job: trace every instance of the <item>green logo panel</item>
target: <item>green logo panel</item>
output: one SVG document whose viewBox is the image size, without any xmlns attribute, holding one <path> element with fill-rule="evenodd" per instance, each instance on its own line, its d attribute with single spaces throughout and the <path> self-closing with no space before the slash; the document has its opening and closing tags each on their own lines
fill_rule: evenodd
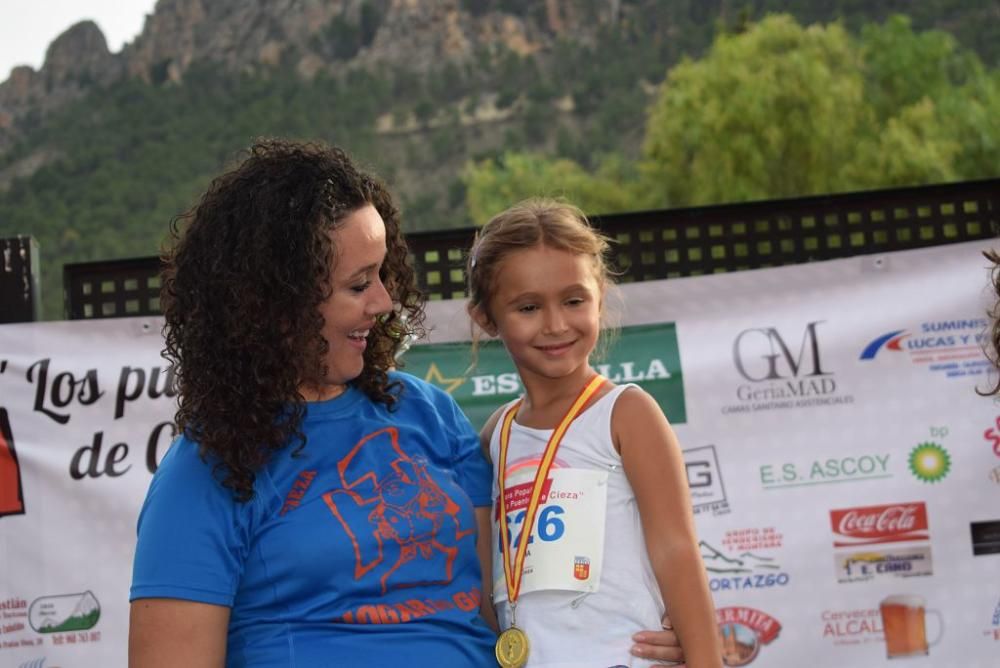
<svg viewBox="0 0 1000 668">
<path fill-rule="evenodd" d="M 475 367 L 469 368 L 472 363 L 471 347 L 469 342 L 413 346 L 404 356 L 404 370 L 442 388 L 454 397 L 477 430 L 500 405 L 520 395 L 522 388 L 514 366 L 501 343 L 497 341 L 484 341 L 479 346 Z M 655 398 L 672 424 L 680 424 L 686 421 L 683 379 L 675 323 L 623 327 L 606 357 L 594 365 L 604 375 L 618 384 L 632 382 L 641 386 Z"/>
</svg>

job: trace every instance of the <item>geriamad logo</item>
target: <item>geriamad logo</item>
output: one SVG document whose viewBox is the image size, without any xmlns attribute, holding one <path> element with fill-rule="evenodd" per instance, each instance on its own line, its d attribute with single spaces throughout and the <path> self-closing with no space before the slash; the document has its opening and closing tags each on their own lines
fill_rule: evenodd
<svg viewBox="0 0 1000 668">
<path fill-rule="evenodd" d="M 0 517 L 8 515 L 19 515 L 25 512 L 20 470 L 19 464 L 14 446 L 14 442 L 7 412 L 4 408 L 0 407 Z"/>
<path fill-rule="evenodd" d="M 457 541 L 475 533 L 475 527 L 461 528 L 460 507 L 428 473 L 425 460 L 410 457 L 400 446 L 398 429 L 386 428 L 363 437 L 336 465 L 343 487 L 323 494 L 324 500 L 351 540 L 355 555 L 355 580 L 370 576 L 379 577 L 382 594 L 391 589 L 432 584 L 445 584 L 451 581 L 453 564 L 458 553 Z M 374 538 L 374 547 L 367 541 L 358 541 L 368 533 Z M 393 561 L 393 544 L 400 555 Z M 441 577 L 419 577 L 437 572 Z M 371 507 L 366 514 L 358 510 Z"/>
</svg>

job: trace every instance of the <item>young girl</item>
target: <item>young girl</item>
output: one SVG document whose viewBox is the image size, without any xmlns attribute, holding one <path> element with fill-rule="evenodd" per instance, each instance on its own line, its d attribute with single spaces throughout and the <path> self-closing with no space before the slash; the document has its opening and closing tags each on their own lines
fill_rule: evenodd
<svg viewBox="0 0 1000 668">
<path fill-rule="evenodd" d="M 467 265 L 471 317 L 487 334 L 500 338 L 516 366 L 525 390 L 523 397 L 500 408 L 485 425 L 480 438 L 493 463 L 494 535 L 493 596 L 502 632 L 495 651 L 501 666 L 598 667 L 650 665 L 631 656 L 625 638 L 643 628 L 657 628 L 666 602 L 689 667 L 722 666 L 714 610 L 698 548 L 682 456 L 675 435 L 654 399 L 634 384 L 618 386 L 599 376 L 589 362 L 600 335 L 604 296 L 610 281 L 604 259 L 608 245 L 575 207 L 547 200 L 528 200 L 496 216 L 479 232 Z"/>
</svg>

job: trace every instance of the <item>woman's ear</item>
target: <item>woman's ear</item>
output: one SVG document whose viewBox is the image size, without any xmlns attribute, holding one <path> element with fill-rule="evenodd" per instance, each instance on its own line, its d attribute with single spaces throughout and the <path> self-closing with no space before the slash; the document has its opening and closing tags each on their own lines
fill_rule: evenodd
<svg viewBox="0 0 1000 668">
<path fill-rule="evenodd" d="M 478 326 L 491 337 L 497 337 L 497 329 L 492 320 L 481 305 L 473 306 L 469 304 L 468 311 L 469 315 L 473 321 Z"/>
</svg>

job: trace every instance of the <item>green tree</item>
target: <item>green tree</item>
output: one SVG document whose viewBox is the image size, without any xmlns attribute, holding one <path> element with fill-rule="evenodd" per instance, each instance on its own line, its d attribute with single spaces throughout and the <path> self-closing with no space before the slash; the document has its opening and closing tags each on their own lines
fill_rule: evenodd
<svg viewBox="0 0 1000 668">
<path fill-rule="evenodd" d="M 890 118 L 877 136 L 865 139 L 857 145 L 854 159 L 844 168 L 849 180 L 861 187 L 886 187 L 910 185 L 917 183 L 954 181 L 957 175 L 954 165 L 960 147 L 946 127 L 941 126 L 934 103 L 926 96 L 918 102 L 903 109 L 896 117 Z"/>
<path fill-rule="evenodd" d="M 881 24 L 867 24 L 862 28 L 860 41 L 865 80 L 865 93 L 878 118 L 884 120 L 896 115 L 907 106 L 917 103 L 926 96 L 935 99 L 982 71 L 982 66 L 972 52 L 959 52 L 955 38 L 943 31 L 933 30 L 916 33 L 912 30 L 910 18 L 897 14 Z"/>
<path fill-rule="evenodd" d="M 496 214 L 516 202 L 533 196 L 565 198 L 589 214 L 595 214 L 625 211 L 636 208 L 634 188 L 636 178 L 630 166 L 620 158 L 613 156 L 604 159 L 595 174 L 588 173 L 579 164 L 567 159 L 552 160 L 538 154 L 524 153 L 505 153 L 499 160 L 489 159 L 467 165 L 464 177 L 467 190 L 466 200 L 470 216 L 476 224 L 483 224 Z"/>
<path fill-rule="evenodd" d="M 737 35 L 721 34 L 701 61 L 687 60 L 670 70 L 649 115 L 643 149 L 642 170 L 649 206 L 676 206 L 784 197 L 991 176 L 997 174 L 1000 138 L 995 120 L 1000 98 L 995 77 L 986 73 L 975 55 L 958 50 L 952 37 L 937 31 L 914 33 L 906 17 L 891 17 L 884 25 L 864 27 L 861 39 L 851 38 L 839 24 L 802 27 L 787 15 L 770 16 Z"/>
<path fill-rule="evenodd" d="M 989 73 L 981 72 L 953 94 L 940 99 L 936 106 L 940 118 L 946 123 L 959 147 L 955 160 L 955 170 L 957 178 L 966 179 L 988 178 L 1000 175 L 1000 90 L 1000 70 Z"/>
<path fill-rule="evenodd" d="M 789 16 L 772 16 L 739 35 L 720 35 L 704 59 L 684 61 L 670 71 L 650 112 L 643 149 L 643 170 L 651 204 L 673 206 L 781 197 L 850 189 L 844 168 L 853 158 L 853 139 L 872 132 L 872 116 L 864 98 L 864 83 L 859 53 L 840 25 L 801 27 Z"/>
</svg>

